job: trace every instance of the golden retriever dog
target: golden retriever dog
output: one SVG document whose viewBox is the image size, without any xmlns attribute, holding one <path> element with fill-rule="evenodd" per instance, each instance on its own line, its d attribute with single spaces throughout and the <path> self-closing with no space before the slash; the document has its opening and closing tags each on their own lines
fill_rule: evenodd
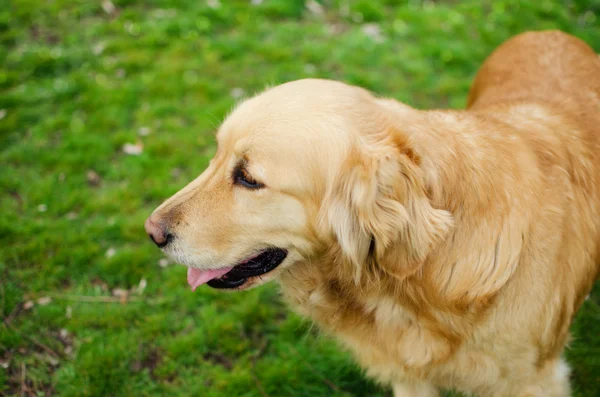
<svg viewBox="0 0 600 397">
<path fill-rule="evenodd" d="M 315 79 L 295 81 L 271 88 L 239 104 L 221 125 L 217 133 L 218 151 L 208 167 L 200 176 L 157 208 L 145 224 L 148 234 L 167 255 L 188 266 L 187 280 L 193 290 L 205 283 L 216 289 L 244 290 L 276 279 L 291 306 L 342 342 L 371 377 L 394 389 L 395 396 L 437 396 L 440 389 L 451 388 L 480 396 L 569 396 L 568 368 L 561 357 L 571 321 L 599 274 L 600 216 L 600 58 L 581 40 L 557 31 L 522 33 L 503 44 L 484 62 L 472 86 L 466 110 L 418 110 L 391 99 L 378 98 L 366 90 L 338 82 Z"/>
</svg>

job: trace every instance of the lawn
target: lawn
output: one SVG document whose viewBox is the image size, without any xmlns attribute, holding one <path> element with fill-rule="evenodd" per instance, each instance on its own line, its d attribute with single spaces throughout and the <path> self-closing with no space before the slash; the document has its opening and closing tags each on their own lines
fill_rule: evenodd
<svg viewBox="0 0 600 397">
<path fill-rule="evenodd" d="M 187 0 L 0 0 L 0 316 L 0 395 L 41 396 L 391 396 L 390 391 L 369 381 L 334 341 L 287 310 L 274 284 L 239 294 L 223 294 L 204 287 L 193 293 L 187 288 L 185 268 L 169 262 L 150 242 L 142 229 L 145 218 L 162 201 L 203 171 L 215 150 L 214 129 L 236 102 L 268 85 L 305 77 L 332 78 L 356 84 L 420 107 L 463 107 L 470 82 L 484 57 L 509 36 L 530 29 L 559 28 L 579 36 L 600 52 L 600 2 L 596 0 L 409 1 Z M 598 285 L 573 325 L 574 338 L 567 352 L 576 396 L 598 397 L 600 386 L 600 289 Z"/>
</svg>

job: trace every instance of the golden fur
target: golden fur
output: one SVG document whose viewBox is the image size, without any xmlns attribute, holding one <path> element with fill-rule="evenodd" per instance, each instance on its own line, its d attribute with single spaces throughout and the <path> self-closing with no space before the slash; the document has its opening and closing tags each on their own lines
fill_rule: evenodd
<svg viewBox="0 0 600 397">
<path fill-rule="evenodd" d="M 250 281 L 248 288 L 276 278 L 285 296 L 294 308 L 340 339 L 372 377 L 393 387 L 396 396 L 436 396 L 439 388 L 452 388 L 482 396 L 569 396 L 568 370 L 561 357 L 572 319 L 599 273 L 600 210 L 600 60 L 593 50 L 579 39 L 557 31 L 524 33 L 506 42 L 487 59 L 475 79 L 465 111 L 438 110 L 420 111 L 390 99 L 376 98 L 363 89 L 325 80 L 300 80 L 272 88 L 240 104 L 218 129 L 218 152 L 205 173 L 158 208 L 152 216 L 169 227 L 176 239 L 164 250 L 186 265 L 206 269 L 228 266 L 268 245 L 288 249 L 288 258 L 274 271 Z M 231 183 L 232 167 L 243 158 L 251 176 L 267 185 L 263 190 L 248 190 Z"/>
</svg>

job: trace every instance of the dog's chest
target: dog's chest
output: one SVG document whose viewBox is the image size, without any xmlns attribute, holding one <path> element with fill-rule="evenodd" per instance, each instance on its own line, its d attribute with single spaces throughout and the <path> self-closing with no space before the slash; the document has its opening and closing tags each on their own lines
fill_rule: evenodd
<svg viewBox="0 0 600 397">
<path fill-rule="evenodd" d="M 384 382 L 392 382 L 396 378 L 408 375 L 421 376 L 434 365 L 448 358 L 452 349 L 451 343 L 445 336 L 435 332 L 421 319 L 401 304 L 391 299 L 374 294 L 358 297 L 345 294 L 336 287 L 336 283 L 330 280 L 326 282 L 315 280 L 300 280 L 296 278 L 294 282 L 287 283 L 285 278 L 282 283 L 284 295 L 297 312 L 313 320 L 324 330 L 334 335 L 353 352 L 358 361 L 367 369 L 370 375 Z"/>
</svg>

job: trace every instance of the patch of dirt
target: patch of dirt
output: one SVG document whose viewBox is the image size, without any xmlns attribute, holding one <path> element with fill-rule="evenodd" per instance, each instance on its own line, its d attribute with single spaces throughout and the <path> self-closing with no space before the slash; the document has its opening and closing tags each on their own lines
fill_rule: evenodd
<svg viewBox="0 0 600 397">
<path fill-rule="evenodd" d="M 233 364 L 232 359 L 224 355 L 219 353 L 210 352 L 205 354 L 204 354 L 203 358 L 207 361 L 208 361 L 214 364 L 222 366 L 228 370 L 230 370 L 233 368 Z"/>
<path fill-rule="evenodd" d="M 155 378 L 154 370 L 160 363 L 164 354 L 161 350 L 147 345 L 140 344 L 138 348 L 138 352 L 136 360 L 131 364 L 131 372 L 138 373 L 148 368 L 150 374 L 153 379 Z"/>
<path fill-rule="evenodd" d="M 99 174 L 95 171 L 91 169 L 87 171 L 86 176 L 87 182 L 89 186 L 96 187 L 100 185 L 102 181 L 102 179 Z"/>
<path fill-rule="evenodd" d="M 33 39 L 40 41 L 41 40 L 49 44 L 57 44 L 61 39 L 54 33 L 43 27 L 34 24 L 30 29 L 30 33 Z"/>
<path fill-rule="evenodd" d="M 23 213 L 23 200 L 19 192 L 15 191 L 10 191 L 9 194 L 16 202 L 17 204 L 17 210 L 19 213 Z"/>
</svg>

